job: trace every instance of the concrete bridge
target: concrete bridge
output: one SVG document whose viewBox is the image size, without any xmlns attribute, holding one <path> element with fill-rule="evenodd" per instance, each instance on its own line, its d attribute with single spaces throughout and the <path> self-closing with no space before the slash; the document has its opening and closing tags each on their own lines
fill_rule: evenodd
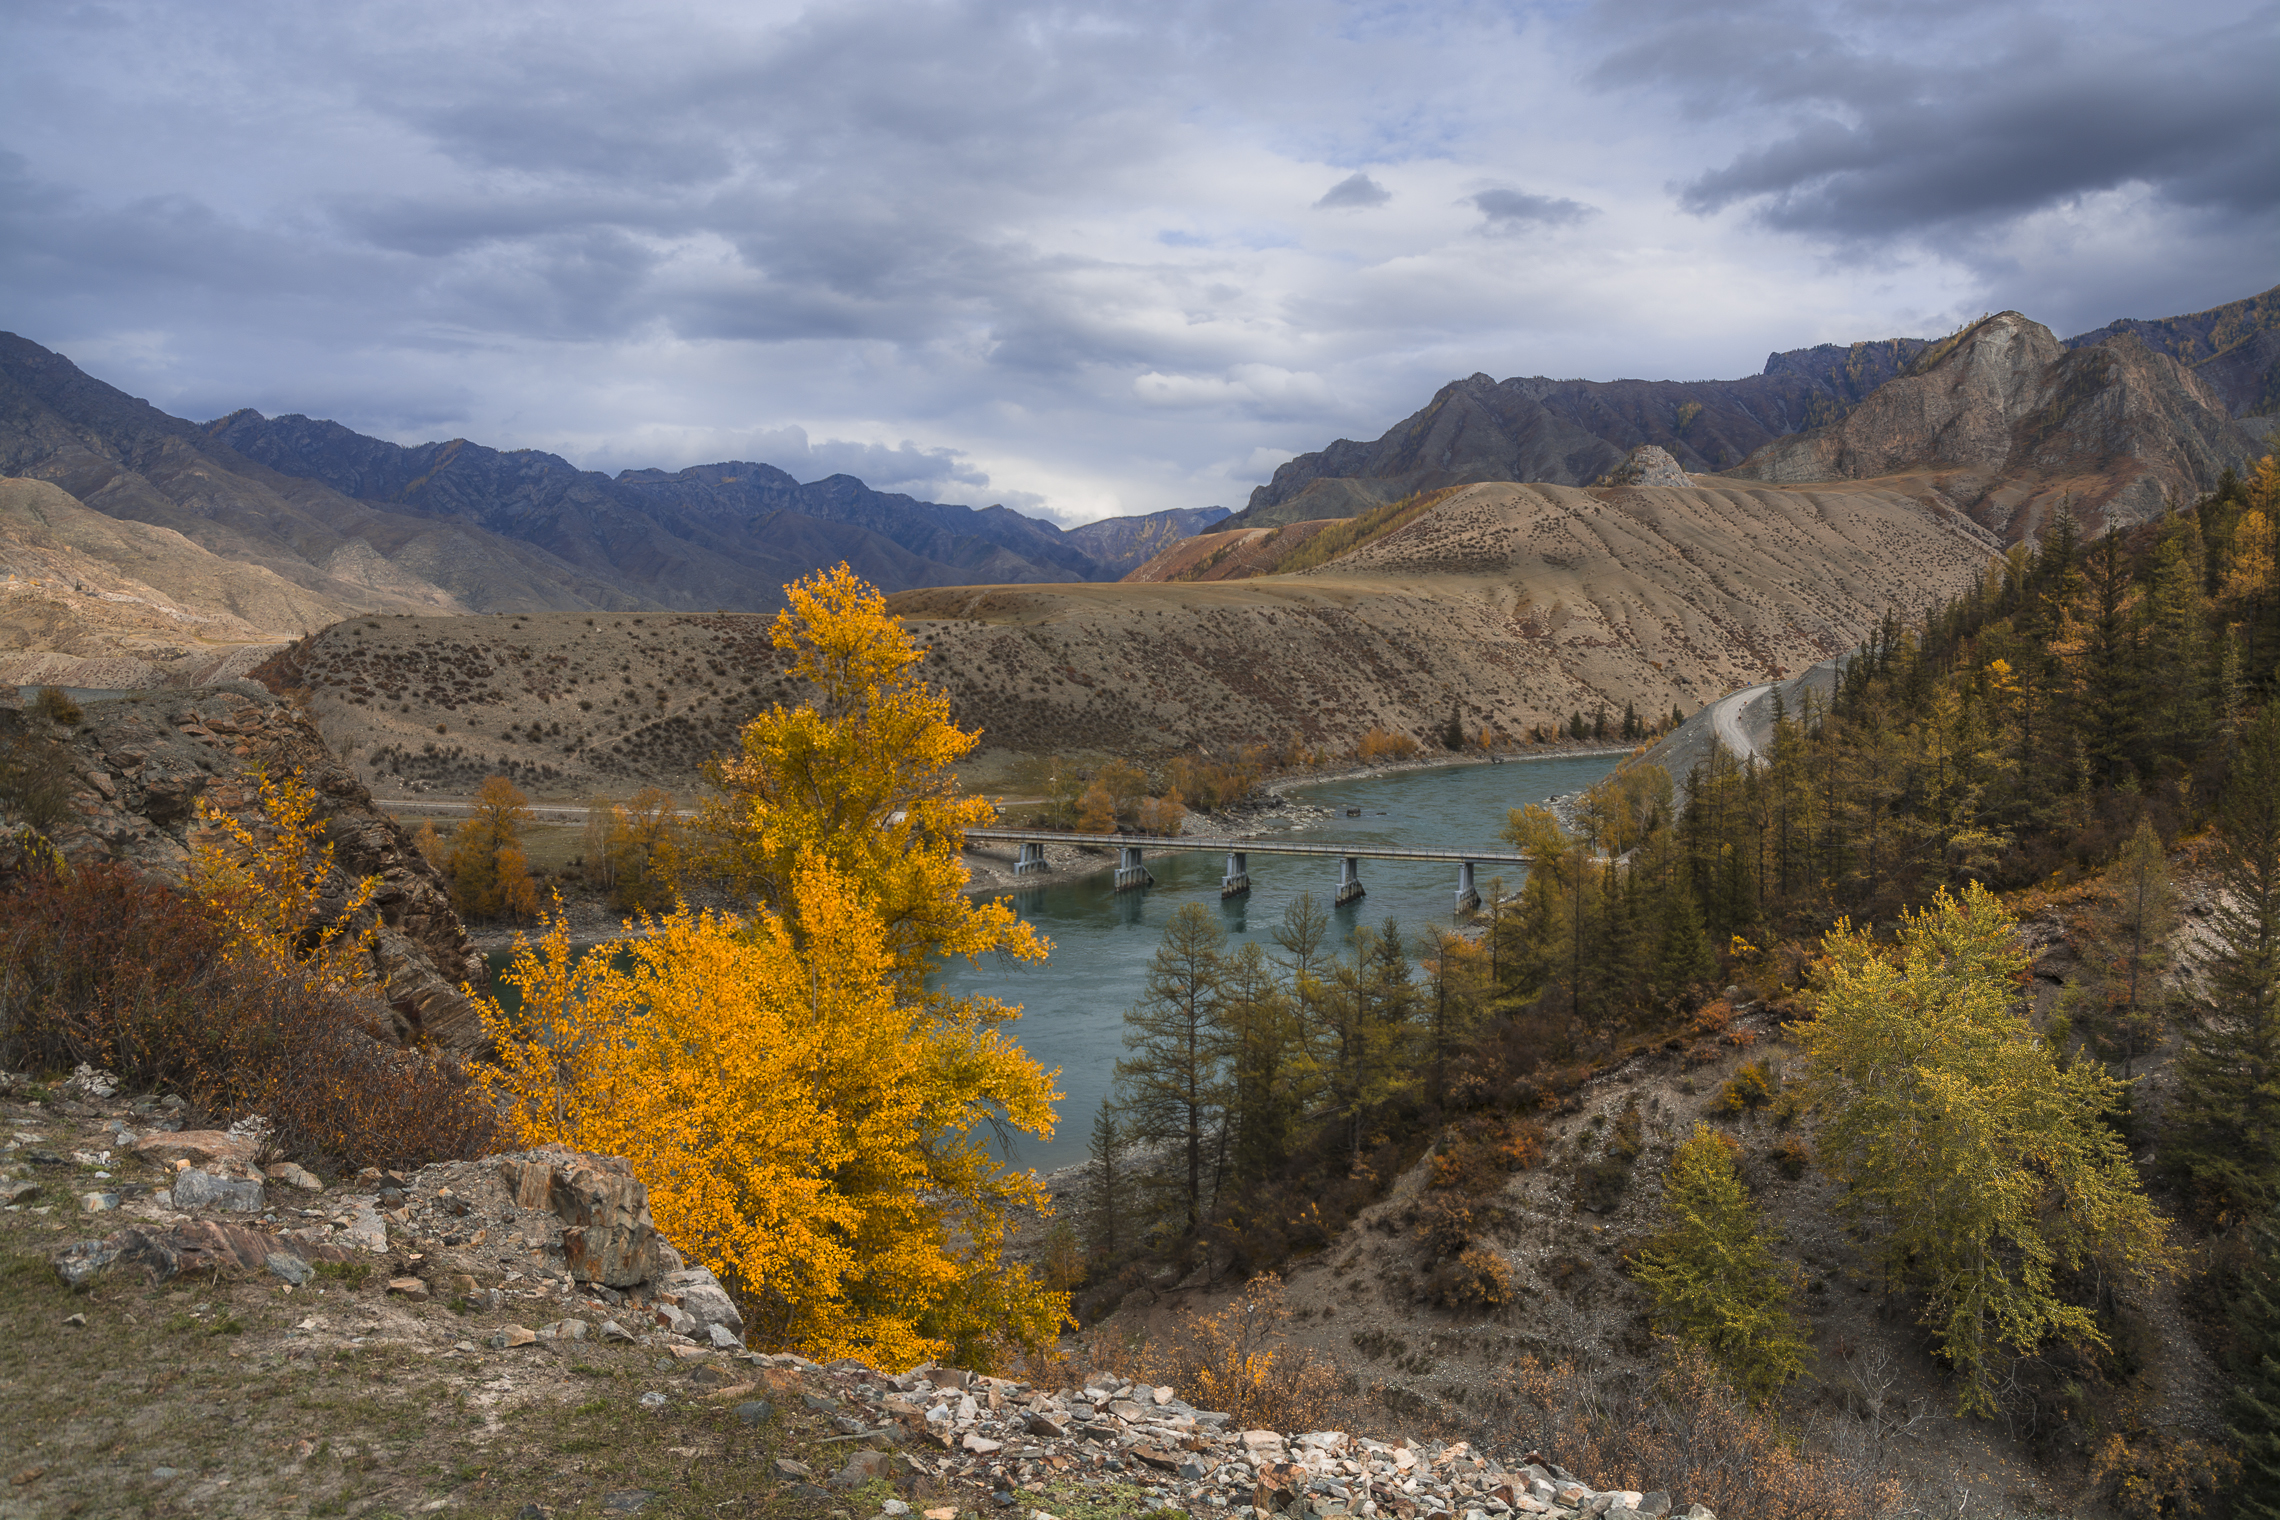
<svg viewBox="0 0 2280 1520">
<path fill-rule="evenodd" d="M 1042 847 L 1050 842 L 1098 848 L 1114 847 L 1120 852 L 1114 887 L 1119 892 L 1154 885 L 1142 862 L 1143 851 L 1169 852 L 1226 851 L 1227 862 L 1222 884 L 1222 898 L 1249 892 L 1247 857 L 1251 853 L 1335 858 L 1341 861 L 1334 903 L 1343 904 L 1365 896 L 1357 865 L 1364 859 L 1449 861 L 1458 864 L 1456 904 L 1458 911 L 1471 911 L 1481 902 L 1475 879 L 1477 865 L 1526 865 L 1530 857 L 1513 851 L 1349 844 L 1329 844 L 1189 836 L 1144 837 L 1042 830 L 979 828 L 964 831 L 967 842 L 1012 843 L 1020 846 L 1015 875 L 1048 870 Z"/>
</svg>

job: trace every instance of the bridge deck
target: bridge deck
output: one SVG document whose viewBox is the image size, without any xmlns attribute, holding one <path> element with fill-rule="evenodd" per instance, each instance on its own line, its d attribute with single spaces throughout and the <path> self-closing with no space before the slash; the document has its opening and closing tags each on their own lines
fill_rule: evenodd
<svg viewBox="0 0 2280 1520">
<path fill-rule="evenodd" d="M 1063 843 L 1103 848 L 1136 847 L 1155 852 L 1200 851 L 1231 851 L 1252 854 L 1411 860 L 1469 861 L 1478 864 L 1527 864 L 1530 857 L 1507 849 L 1426 848 L 1361 844 L 1323 844 L 1199 836 L 1141 836 L 1037 830 L 984 828 L 964 830 L 966 840 L 1007 843 Z"/>
</svg>

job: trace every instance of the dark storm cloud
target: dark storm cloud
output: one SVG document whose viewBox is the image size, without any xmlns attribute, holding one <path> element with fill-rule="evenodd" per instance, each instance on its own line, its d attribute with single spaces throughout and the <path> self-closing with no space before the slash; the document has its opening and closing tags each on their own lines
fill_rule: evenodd
<svg viewBox="0 0 2280 1520">
<path fill-rule="evenodd" d="M 2142 184 L 2172 207 L 2228 218 L 2268 218 L 2280 204 L 2280 131 L 2274 130 L 2274 80 L 2280 77 L 2280 30 L 2270 9 L 2242 20 L 2148 35 L 2126 13 L 2057 15 L 2032 6 L 1924 7 L 1905 15 L 1869 7 L 1739 4 L 1693 11 L 1684 21 L 1617 49 L 1596 72 L 1604 87 L 1650 84 L 1677 90 L 1697 116 L 1767 115 L 1768 138 L 1678 186 L 1682 206 L 1702 215 L 1746 204 L 1767 226 L 1852 240 L 1983 230 L 2099 192 Z"/>
<path fill-rule="evenodd" d="M 1533 227 L 1553 227 L 1573 224 L 1595 214 L 1595 208 L 1571 199 L 1541 195 L 1509 188 L 1497 187 L 1479 192 L 1466 198 L 1484 217 L 1492 230 L 1509 231 Z"/>
<path fill-rule="evenodd" d="M 1364 172 L 1358 171 L 1335 185 L 1313 204 L 1315 209 L 1372 208 L 1384 205 L 1391 200 L 1391 192 Z"/>
<path fill-rule="evenodd" d="M 2272 12 L 2225 0 L 2170 7 L 1945 0 L 1472 2 L 1423 9 L 1348 0 L 1169 1 L 1143 11 L 1093 0 L 664 0 L 639 8 L 566 0 L 370 0 L 333 8 L 272 0 L 112 0 L 10 12 L 10 90 L 0 93 L 0 321 L 183 413 L 308 411 L 410 441 L 457 434 L 623 467 L 762 457 L 807 479 L 839 470 L 935 499 L 1051 503 L 1076 514 L 1233 500 L 1290 452 L 1381 429 L 1457 373 L 1745 373 L 1770 346 L 1943 329 L 1993 303 L 2079 328 L 2215 303 L 2270 282 Z M 2029 225 L 2050 207 L 2071 208 L 2060 236 Z"/>
</svg>

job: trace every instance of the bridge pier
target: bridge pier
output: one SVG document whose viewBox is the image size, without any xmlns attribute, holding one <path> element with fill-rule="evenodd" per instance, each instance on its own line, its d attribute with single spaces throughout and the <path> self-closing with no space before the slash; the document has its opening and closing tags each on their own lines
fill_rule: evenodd
<svg viewBox="0 0 2280 1520">
<path fill-rule="evenodd" d="M 1456 910 L 1461 913 L 1477 910 L 1481 903 L 1481 897 L 1475 883 L 1475 863 L 1468 860 L 1460 863 L 1456 893 Z"/>
<path fill-rule="evenodd" d="M 1346 855 L 1342 860 L 1340 875 L 1334 899 L 1334 905 L 1340 905 L 1360 899 L 1366 894 L 1358 875 L 1358 863 L 1356 857 Z"/>
<path fill-rule="evenodd" d="M 1119 850 L 1119 864 L 1114 877 L 1114 891 L 1119 893 L 1154 885 L 1153 876 L 1143 867 L 1141 847 L 1134 845 L 1122 845 Z"/>
<path fill-rule="evenodd" d="M 1247 871 L 1247 853 L 1230 850 L 1228 854 L 1221 890 L 1222 898 L 1246 894 L 1251 889 Z"/>
<path fill-rule="evenodd" d="M 1043 872 L 1049 869 L 1045 856 L 1043 843 L 1024 842 L 1019 845 L 1018 858 L 1013 873 L 1017 876 L 1034 872 Z"/>
</svg>

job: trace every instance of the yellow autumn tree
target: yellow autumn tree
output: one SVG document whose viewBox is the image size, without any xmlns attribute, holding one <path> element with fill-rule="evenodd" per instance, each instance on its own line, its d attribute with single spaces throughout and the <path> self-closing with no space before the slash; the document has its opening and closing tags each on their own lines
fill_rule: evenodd
<svg viewBox="0 0 2280 1520">
<path fill-rule="evenodd" d="M 1027 1054 L 982 1021 L 938 1018 L 898 993 L 888 933 L 848 877 L 813 858 L 793 871 L 785 910 L 753 921 L 681 910 L 623 946 L 631 966 L 606 953 L 575 957 L 559 920 L 539 947 L 521 946 L 509 977 L 525 999 L 520 1029 L 492 1009 L 492 1033 L 502 1053 L 492 1081 L 523 1144 L 554 1142 L 625 1157 L 646 1184 L 655 1220 L 684 1253 L 710 1264 L 747 1306 L 755 1342 L 899 1369 L 934 1357 L 982 1367 L 1003 1361 L 1012 1346 L 1049 1343 L 1068 1303 L 1003 1258 L 1010 1210 L 1043 1201 L 1032 1174 L 1005 1170 L 976 1136 L 990 1116 L 1039 1134 L 1052 1128 L 1049 1082 Z"/>
<path fill-rule="evenodd" d="M 461 912 L 475 917 L 533 916 L 538 910 L 538 895 L 520 839 L 520 829 L 534 819 L 525 794 L 502 775 L 486 778 L 472 802 L 470 816 L 457 827 L 449 853 L 454 902 Z"/>
<path fill-rule="evenodd" d="M 885 607 L 885 597 L 842 564 L 785 588 L 789 604 L 772 627 L 773 644 L 793 655 L 792 675 L 808 683 L 813 700 L 799 707 L 777 704 L 745 725 L 738 754 L 718 762 L 710 776 L 723 794 L 703 807 L 691 855 L 766 909 L 783 915 L 794 870 L 809 861 L 836 870 L 883 926 L 898 994 L 928 1006 L 941 1001 L 924 983 L 940 956 L 1006 952 L 1022 960 L 1042 959 L 1048 948 L 1005 904 L 969 900 L 960 831 L 993 822 L 996 809 L 986 798 L 960 793 L 952 766 L 978 744 L 981 734 L 952 724 L 948 696 L 918 680 L 913 669 L 924 656 Z"/>
<path fill-rule="evenodd" d="M 1006 908 L 967 900 L 958 831 L 993 816 L 987 801 L 959 796 L 949 766 L 979 739 L 950 724 L 947 700 L 911 677 L 918 655 L 875 591 L 842 567 L 791 587 L 774 635 L 817 696 L 809 707 L 776 707 L 746 726 L 739 756 L 716 767 L 724 797 L 707 807 L 696 853 L 756 902 L 752 917 L 675 912 L 642 937 L 575 959 L 559 921 L 537 949 L 521 946 L 510 979 L 524 995 L 519 1022 L 493 1004 L 485 1016 L 502 1054 L 489 1079 L 518 1137 L 625 1155 L 646 1184 L 659 1227 L 739 1294 L 759 1342 L 896 1368 L 939 1357 L 982 1366 L 1052 1339 L 1068 1303 L 1003 1256 L 1012 1208 L 1044 1203 L 1033 1174 L 1005 1169 L 975 1136 L 994 1123 L 1043 1136 L 1053 1128 L 1051 1079 L 999 1027 L 1019 1012 L 987 998 L 952 997 L 925 983 L 942 956 L 999 951 L 1034 960 L 1048 948 Z"/>
<path fill-rule="evenodd" d="M 1958 1375 L 1960 1412 L 1992 1413 L 2001 1351 L 2030 1354 L 2047 1341 L 2104 1346 L 2095 1310 L 2060 1293 L 2059 1277 L 2094 1261 L 2109 1282 L 2145 1282 L 2175 1270 L 2175 1254 L 2120 1141 L 2103 1117 L 2119 1103 L 2122 1085 L 2094 1061 L 2064 1065 L 2019 1011 L 2016 985 L 2024 970 L 2011 917 L 1983 887 L 1971 883 L 1959 898 L 1942 890 L 1928 909 L 1904 916 L 1893 951 L 1843 923 L 1827 937 L 1817 974 L 1816 1019 L 1803 1027 L 1815 1097 L 1825 1116 L 1819 1138 L 1825 1164 L 1845 1185 L 1854 1222 L 1879 1243 L 1889 1276 L 1920 1294 L 1925 1324 Z"/>
</svg>

